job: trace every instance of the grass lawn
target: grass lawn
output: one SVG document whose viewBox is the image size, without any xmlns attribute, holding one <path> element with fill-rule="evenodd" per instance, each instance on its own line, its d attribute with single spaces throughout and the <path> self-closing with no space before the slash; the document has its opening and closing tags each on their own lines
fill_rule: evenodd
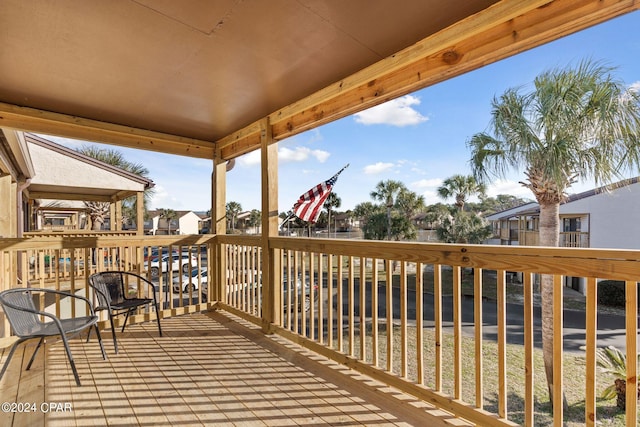
<svg viewBox="0 0 640 427">
<path fill-rule="evenodd" d="M 564 413 L 566 426 L 580 426 L 585 424 L 585 362 L 583 354 L 564 353 L 563 378 L 565 396 L 568 406 Z M 525 382 L 524 359 L 524 346 L 508 344 L 507 349 L 507 418 L 522 425 L 524 418 L 524 386 Z M 486 410 L 497 414 L 498 366 L 498 345 L 492 341 L 486 339 L 483 343 L 483 384 L 484 390 L 483 405 Z M 548 396 L 541 349 L 534 349 L 534 418 L 536 426 L 553 426 L 552 411 Z M 463 337 L 462 342 L 463 371 L 462 376 L 462 397 L 465 402 L 475 403 L 475 346 L 473 338 Z M 425 377 L 422 383 L 431 388 L 435 388 L 435 342 L 433 329 L 424 329 L 424 361 Z M 617 408 L 614 400 L 604 401 L 598 398 L 596 411 L 598 424 L 605 426 L 625 426 L 624 412 Z M 483 299 L 495 300 L 497 296 L 496 272 L 483 270 Z M 442 368 L 442 392 L 452 395 L 454 385 L 453 364 L 444 362 Z M 523 303 L 523 285 L 507 279 L 506 284 L 507 302 Z M 564 309 L 585 310 L 584 296 L 567 291 L 564 303 Z M 442 296 L 450 296 L 453 292 L 453 271 L 449 268 L 443 268 L 441 286 Z M 461 274 L 461 288 L 464 295 L 474 295 L 473 270 L 466 269 Z M 386 367 L 386 325 L 379 325 L 379 367 Z M 394 328 L 394 373 L 400 375 L 400 328 Z M 443 360 L 453 360 L 453 336 L 443 332 Z M 409 326 L 407 330 L 408 354 L 412 357 L 416 354 L 415 327 Z M 598 394 L 615 380 L 611 376 L 598 372 L 596 390 Z M 434 293 L 434 276 L 432 271 L 423 271 L 424 292 Z M 415 291 L 416 271 L 409 266 L 407 273 L 408 292 Z M 408 380 L 418 382 L 416 362 L 410 360 L 407 375 Z M 599 311 L 620 314 L 625 312 L 614 308 L 598 307 Z M 400 278 L 396 267 L 392 280 L 393 287 L 399 287 Z M 370 352 L 371 325 L 367 324 L 367 351 Z M 381 286 L 386 280 L 385 271 L 378 271 Z M 371 281 L 371 267 L 367 265 L 365 281 Z M 539 305 L 539 299 L 534 292 L 534 304 Z M 360 354 L 357 347 L 354 354 Z M 369 354 L 367 361 L 372 362 Z"/>
<path fill-rule="evenodd" d="M 565 395 L 568 406 L 564 413 L 564 425 L 569 427 L 585 425 L 585 363 L 584 356 L 568 353 L 564 357 L 564 372 L 563 376 Z M 524 386 L 525 382 L 524 359 L 524 350 L 523 346 L 507 344 L 507 418 L 521 425 L 524 421 Z M 484 391 L 483 406 L 488 412 L 497 413 L 498 367 L 498 345 L 494 342 L 486 340 L 483 344 L 483 383 Z M 536 426 L 553 426 L 552 411 L 548 396 L 541 349 L 535 349 L 534 354 L 534 422 Z M 468 403 L 475 404 L 475 358 L 474 339 L 465 336 L 462 340 L 462 399 Z M 453 396 L 454 379 L 453 364 L 445 362 L 453 359 L 453 335 L 443 332 L 442 355 L 442 392 Z M 616 407 L 615 399 L 606 401 L 598 398 L 596 411 L 598 424 L 604 426 L 625 426 L 625 413 Z M 424 373 L 423 384 L 430 388 L 435 388 L 435 342 L 433 329 L 426 328 L 424 334 Z M 410 355 L 407 372 L 407 380 L 418 383 L 415 359 L 416 350 L 415 327 L 407 327 L 408 354 Z M 394 336 L 393 373 L 400 375 L 401 346 L 400 327 L 394 327 Z M 385 324 L 380 324 L 379 329 L 379 366 L 385 368 L 387 361 Z M 596 390 L 599 392 L 613 382 L 613 378 L 598 371 Z M 367 324 L 367 362 L 371 362 L 371 325 Z M 359 354 L 359 343 L 356 339 L 354 354 Z M 345 347 L 348 342 L 348 336 L 344 335 Z"/>
</svg>

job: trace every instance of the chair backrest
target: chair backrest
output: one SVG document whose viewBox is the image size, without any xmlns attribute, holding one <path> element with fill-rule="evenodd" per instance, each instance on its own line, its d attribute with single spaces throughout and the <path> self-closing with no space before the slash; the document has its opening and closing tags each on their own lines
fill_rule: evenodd
<svg viewBox="0 0 640 427">
<path fill-rule="evenodd" d="M 102 272 L 93 274 L 89 278 L 90 287 L 94 288 L 98 301 L 98 307 L 95 309 L 100 309 L 109 308 L 113 304 L 117 304 L 123 302 L 125 298 L 124 291 L 124 285 L 122 275 L 120 272 Z"/>
<path fill-rule="evenodd" d="M 22 288 L 20 289 L 13 289 L 4 291 L 0 293 L 0 304 L 2 304 L 5 314 L 16 336 L 22 337 L 29 336 L 43 324 L 38 313 L 33 298 L 33 293 L 27 289 Z"/>
</svg>

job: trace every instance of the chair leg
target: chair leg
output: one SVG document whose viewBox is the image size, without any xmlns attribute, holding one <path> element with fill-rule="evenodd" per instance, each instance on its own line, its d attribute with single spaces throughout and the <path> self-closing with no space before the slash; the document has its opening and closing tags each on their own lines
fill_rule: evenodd
<svg viewBox="0 0 640 427">
<path fill-rule="evenodd" d="M 155 305 L 157 321 L 159 333 L 159 336 L 162 337 L 162 333 L 160 320 L 159 313 L 159 308 L 158 304 Z"/>
<path fill-rule="evenodd" d="M 79 377 L 71 351 L 68 342 L 67 338 L 65 334 L 62 334 L 61 337 L 64 344 L 65 348 L 68 358 L 70 364 L 74 375 L 77 386 L 81 386 L 81 383 Z"/>
<path fill-rule="evenodd" d="M 0 372 L 0 378 L 1 380 L 9 364 L 16 349 L 18 345 L 24 341 L 26 341 L 23 339 L 19 339 L 14 343 Z"/>
<path fill-rule="evenodd" d="M 96 323 L 94 326 L 98 339 L 102 354 L 103 358 L 103 360 L 107 360 L 107 358 L 104 346 L 102 340 L 100 332 L 98 327 Z M 89 328 L 89 335 L 91 331 L 91 328 Z"/>
<path fill-rule="evenodd" d="M 134 309 L 135 308 L 130 308 L 126 313 L 125 317 L 121 331 L 122 332 L 124 332 L 128 319 L 130 315 Z"/>
<path fill-rule="evenodd" d="M 112 333 L 113 342 L 114 342 L 115 353 L 118 354 L 118 348 L 116 334 L 114 324 L 113 317 L 111 313 L 109 313 L 109 317 Z"/>
<path fill-rule="evenodd" d="M 44 341 L 45 337 L 41 337 L 36 348 L 33 353 L 31 358 L 25 370 L 29 370 L 31 366 L 35 359 L 37 353 L 39 349 Z"/>
</svg>

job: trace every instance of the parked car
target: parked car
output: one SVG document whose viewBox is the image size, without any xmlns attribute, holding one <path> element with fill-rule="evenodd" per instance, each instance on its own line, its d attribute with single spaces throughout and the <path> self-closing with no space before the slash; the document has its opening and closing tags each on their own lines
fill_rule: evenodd
<svg viewBox="0 0 640 427">
<path fill-rule="evenodd" d="M 302 286 L 302 277 L 298 275 L 295 288 L 298 290 L 298 312 L 304 311 L 307 312 L 311 310 L 311 283 L 309 275 L 305 275 L 305 287 Z M 288 306 L 289 302 L 288 295 L 290 288 L 288 284 L 286 272 L 282 277 L 283 282 L 282 303 L 285 311 L 289 311 Z M 244 293 L 244 297 L 246 297 L 247 288 L 252 284 L 246 283 L 237 283 L 229 286 L 227 290 L 228 294 L 234 292 L 239 292 Z M 261 280 L 257 276 L 250 292 L 261 292 Z M 208 282 L 202 282 L 202 289 L 203 299 L 206 299 L 208 292 Z M 313 296 L 314 302 L 318 302 L 318 286 L 315 282 L 313 285 Z M 291 294 L 291 304 L 295 304 L 295 295 Z"/>
<path fill-rule="evenodd" d="M 160 247 L 152 247 L 150 251 L 149 251 L 148 247 L 144 247 L 144 262 L 147 262 L 150 257 L 152 261 L 157 261 L 159 254 L 163 255 L 167 255 L 169 252 L 169 248 L 165 247 L 164 246 L 160 252 Z M 179 253 L 178 250 L 173 249 L 171 253 L 176 255 Z"/>
<path fill-rule="evenodd" d="M 309 275 L 305 275 L 304 296 L 303 298 L 303 292 L 302 279 L 299 274 L 296 279 L 296 284 L 295 288 L 297 289 L 298 297 L 298 305 L 297 310 L 300 312 L 308 312 L 311 308 L 311 281 Z M 287 275 L 283 274 L 283 291 L 282 295 L 283 309 L 286 311 L 291 311 L 288 309 L 289 299 L 288 292 L 292 288 L 288 283 Z M 317 302 L 318 298 L 318 286 L 315 282 L 313 285 L 313 290 L 314 302 Z M 292 294 L 290 298 L 291 300 L 291 304 L 295 304 L 295 295 Z"/>
<path fill-rule="evenodd" d="M 199 286 L 199 280 L 198 276 L 200 275 L 200 284 L 202 287 L 204 295 L 206 292 L 206 287 L 208 279 L 206 266 L 201 268 L 193 268 L 189 274 L 184 274 L 180 276 L 173 279 L 173 288 L 174 292 L 179 293 L 182 288 L 183 293 L 188 293 L 190 290 L 197 291 Z"/>
<path fill-rule="evenodd" d="M 164 273 L 170 271 L 181 271 L 187 275 L 193 267 L 197 265 L 197 258 L 193 255 L 186 253 L 174 254 L 171 255 L 167 254 L 162 256 L 161 260 L 158 259 L 152 260 L 150 269 L 152 277 L 158 277 L 161 271 Z"/>
</svg>

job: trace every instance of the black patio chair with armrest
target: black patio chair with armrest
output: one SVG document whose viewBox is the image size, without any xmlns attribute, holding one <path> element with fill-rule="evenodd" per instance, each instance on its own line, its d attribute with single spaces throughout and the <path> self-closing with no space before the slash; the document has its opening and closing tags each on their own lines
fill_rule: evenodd
<svg viewBox="0 0 640 427">
<path fill-rule="evenodd" d="M 114 322 L 114 317 L 125 314 L 125 318 L 123 323 L 121 332 L 124 332 L 127 321 L 132 313 L 140 307 L 152 305 L 155 309 L 158 326 L 159 335 L 162 336 L 161 326 L 159 312 L 159 307 L 156 296 L 156 288 L 149 280 L 135 273 L 122 271 L 106 271 L 93 274 L 89 278 L 89 283 L 94 291 L 99 304 L 95 308 L 96 312 L 103 310 L 108 312 L 113 338 L 115 353 L 118 354 L 118 348 Z M 133 297 L 129 297 L 129 283 L 135 283 L 135 292 L 137 296 L 137 284 L 142 283 L 149 286 L 149 292 L 152 297 L 143 298 Z M 129 278 L 129 281 L 125 280 L 125 276 Z"/>
<path fill-rule="evenodd" d="M 18 345 L 27 340 L 34 338 L 41 338 L 26 368 L 28 371 L 46 337 L 61 336 L 77 385 L 81 385 L 79 377 L 68 342 L 68 337 L 80 333 L 83 329 L 94 327 L 96 332 L 104 361 L 107 357 L 97 325 L 98 318 L 90 301 L 85 297 L 61 291 L 38 288 L 17 288 L 0 292 L 0 303 L 15 335 L 20 338 L 13 345 L 0 373 L 1 380 Z M 34 302 L 34 294 L 41 293 L 60 296 L 76 300 L 80 300 L 86 303 L 89 309 L 89 315 L 69 318 L 62 318 L 50 313 L 38 310 Z"/>
</svg>

